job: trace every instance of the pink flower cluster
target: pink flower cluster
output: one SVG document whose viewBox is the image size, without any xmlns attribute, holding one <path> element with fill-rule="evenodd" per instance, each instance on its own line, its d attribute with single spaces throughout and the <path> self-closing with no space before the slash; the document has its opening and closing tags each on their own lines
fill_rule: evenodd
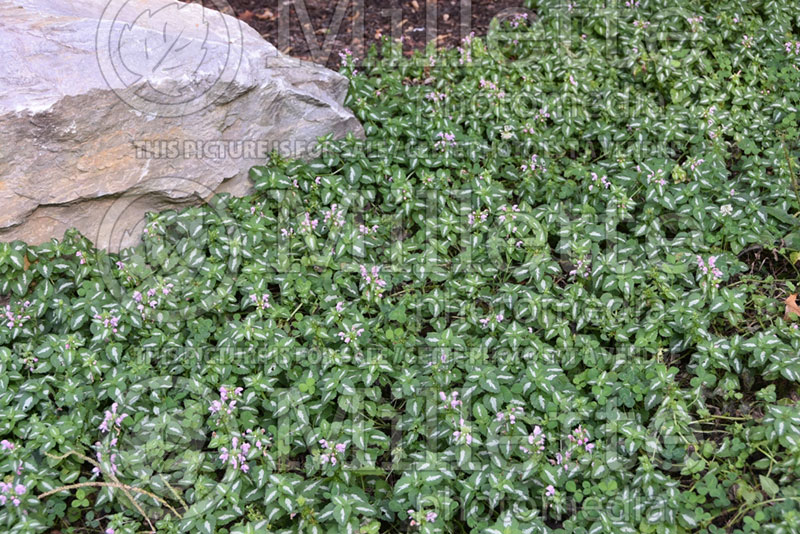
<svg viewBox="0 0 800 534">
<path fill-rule="evenodd" d="M 38 357 L 34 356 L 26 356 L 23 360 L 25 365 L 27 366 L 29 371 L 34 371 L 35 367 L 35 364 L 39 362 Z"/>
<path fill-rule="evenodd" d="M 123 413 L 121 414 L 117 414 L 118 407 L 118 403 L 114 402 L 111 407 L 111 410 L 105 410 L 104 419 L 98 427 L 102 433 L 106 433 L 110 432 L 110 423 L 118 431 L 123 420 L 128 417 L 128 414 Z M 112 442 L 112 446 L 116 444 L 116 437 Z"/>
<path fill-rule="evenodd" d="M 0 481 L 0 504 L 3 505 L 10 503 L 17 507 L 21 504 L 20 497 L 27 493 L 27 489 L 25 485 L 19 483 L 15 484 Z"/>
<path fill-rule="evenodd" d="M 461 43 L 462 46 L 457 47 L 460 56 L 459 60 L 459 64 L 461 65 L 472 62 L 471 49 L 471 45 L 473 40 L 475 36 L 475 32 L 471 32 L 468 36 L 462 38 Z"/>
<path fill-rule="evenodd" d="M 331 206 L 329 211 L 325 214 L 324 219 L 325 224 L 330 222 L 332 226 L 341 228 L 345 222 L 344 214 L 344 210 L 340 209 L 339 205 L 334 203 Z"/>
<path fill-rule="evenodd" d="M 2 440 L 0 443 L 0 450 L 12 452 L 16 449 L 16 445 L 11 442 L 7 440 Z M 23 469 L 23 464 L 20 462 L 17 469 L 16 474 L 21 476 Z"/>
<path fill-rule="evenodd" d="M 660 168 L 655 171 L 650 172 L 647 176 L 648 182 L 654 182 L 659 185 L 663 186 L 667 185 L 667 183 L 663 176 L 663 169 Z"/>
<path fill-rule="evenodd" d="M 347 67 L 349 66 L 353 66 L 353 52 L 349 48 L 345 48 L 340 52 L 338 54 L 340 58 L 341 62 L 341 66 Z"/>
<path fill-rule="evenodd" d="M 698 159 L 693 159 L 690 163 L 690 170 L 694 172 L 698 167 L 704 163 L 704 159 L 700 158 Z"/>
<path fill-rule="evenodd" d="M 589 190 L 592 191 L 594 187 L 594 183 L 600 182 L 604 187 L 604 188 L 609 189 L 610 183 L 606 175 L 601 176 L 603 177 L 598 177 L 598 173 L 592 172 L 591 175 L 591 179 L 593 183 L 589 186 Z"/>
<path fill-rule="evenodd" d="M 694 32 L 698 31 L 696 27 L 703 23 L 703 16 L 697 16 L 693 17 L 689 17 L 687 18 L 687 22 L 691 25 L 693 26 L 692 31 Z"/>
<path fill-rule="evenodd" d="M 117 474 L 119 471 L 116 461 L 117 455 L 113 452 L 109 454 L 109 464 L 110 470 L 112 474 Z M 103 456 L 101 451 L 102 445 L 101 441 L 95 442 L 95 447 L 97 450 L 95 454 L 97 462 L 101 463 L 103 460 Z M 99 466 L 95 466 L 92 470 L 93 475 L 93 479 L 101 474 L 101 469 Z M 111 447 L 115 446 L 117 442 L 117 438 L 116 437 L 111 440 Z"/>
<path fill-rule="evenodd" d="M 439 397 L 444 404 L 444 409 L 455 409 L 462 405 L 462 401 L 457 399 L 459 394 L 457 391 L 452 391 L 448 397 L 443 391 L 439 391 Z M 442 356 L 444 357 L 444 353 Z"/>
<path fill-rule="evenodd" d="M 359 226 L 359 233 L 362 235 L 368 235 L 374 233 L 379 229 L 379 225 L 374 225 L 371 227 L 362 224 L 360 225 Z"/>
<path fill-rule="evenodd" d="M 706 263 L 700 255 L 696 256 L 698 267 L 704 276 L 711 274 L 712 281 L 715 287 L 719 287 L 719 283 L 722 276 L 721 270 L 716 266 L 717 256 L 710 256 Z"/>
<path fill-rule="evenodd" d="M 443 150 L 448 146 L 456 146 L 455 135 L 450 132 L 438 132 L 436 136 L 439 140 L 434 143 L 434 147 L 438 149 Z"/>
<path fill-rule="evenodd" d="M 318 219 L 310 219 L 310 213 L 306 212 L 303 219 L 300 223 L 300 231 L 303 233 L 310 233 L 317 228 L 318 224 Z"/>
<path fill-rule="evenodd" d="M 481 222 L 485 222 L 488 218 L 489 214 L 488 210 L 483 210 L 481 211 L 474 211 L 468 215 L 468 224 L 474 225 L 476 221 L 476 216 Z"/>
<path fill-rule="evenodd" d="M 525 410 L 521 407 L 513 405 L 509 408 L 508 413 L 500 411 L 496 415 L 496 420 L 499 422 L 505 421 L 507 416 L 508 421 L 510 425 L 515 425 L 517 415 L 523 415 Z"/>
<path fill-rule="evenodd" d="M 267 450 L 271 445 L 271 437 L 266 437 L 266 429 L 261 428 L 255 431 L 251 429 L 246 429 L 246 436 L 249 440 L 254 442 L 254 446 L 259 450 L 262 451 L 262 455 L 267 455 Z"/>
<path fill-rule="evenodd" d="M 381 278 L 379 272 L 381 267 L 377 266 L 372 266 L 369 272 L 365 265 L 360 265 L 360 272 L 362 279 L 367 286 L 371 286 L 377 289 L 379 298 L 383 298 L 383 293 L 379 292 L 387 286 L 387 282 Z"/>
<path fill-rule="evenodd" d="M 437 92 L 435 91 L 431 91 L 425 95 L 425 98 L 434 102 L 439 101 L 445 100 L 447 96 L 446 93 Z"/>
<path fill-rule="evenodd" d="M 224 464 L 229 464 L 235 470 L 240 470 L 245 473 L 249 472 L 249 467 L 246 462 L 247 456 L 251 448 L 251 444 L 246 441 L 242 441 L 240 446 L 240 441 L 238 437 L 234 436 L 231 441 L 231 447 L 230 451 L 227 447 L 222 447 L 220 450 L 222 451 L 219 458 Z"/>
<path fill-rule="evenodd" d="M 577 260 L 575 267 L 569 271 L 568 276 L 582 276 L 583 278 L 587 278 L 590 276 L 591 266 L 591 260 L 582 258 Z"/>
<path fill-rule="evenodd" d="M 567 437 L 570 442 L 575 443 L 579 447 L 584 447 L 586 452 L 591 453 L 595 446 L 592 442 L 591 444 L 589 440 L 590 439 L 589 432 L 580 425 L 571 432 Z"/>
<path fill-rule="evenodd" d="M 528 20 L 528 13 L 516 13 L 510 22 L 511 27 L 516 28 L 523 22 Z"/>
<path fill-rule="evenodd" d="M 78 251 L 74 254 L 80 259 L 80 264 L 83 265 L 86 263 L 85 258 L 82 252 L 83 251 Z"/>
<path fill-rule="evenodd" d="M 329 463 L 335 466 L 339 460 L 338 456 L 344 454 L 346 448 L 346 444 L 342 443 L 335 444 L 332 448 L 327 440 L 320 438 L 319 443 L 321 447 L 325 452 L 320 455 L 320 461 L 322 465 Z"/>
<path fill-rule="evenodd" d="M 438 514 L 434 511 L 422 512 L 423 511 L 417 512 L 413 509 L 407 509 L 408 516 L 412 518 L 410 522 L 410 526 L 412 527 L 421 525 L 422 518 L 417 516 L 422 516 L 424 513 L 424 521 L 428 523 L 432 523 L 438 518 Z"/>
<path fill-rule="evenodd" d="M 652 24 L 648 21 L 638 20 L 634 20 L 633 22 L 633 26 L 637 28 L 646 29 Z"/>
<path fill-rule="evenodd" d="M 558 465 L 563 466 L 564 472 L 569 470 L 568 460 L 569 461 L 571 457 L 571 451 L 567 451 L 562 455 L 560 452 L 555 454 L 555 459 L 549 459 L 550 465 Z"/>
<path fill-rule="evenodd" d="M 457 442 L 462 442 L 467 445 L 471 445 L 473 441 L 473 437 L 471 433 L 471 427 L 465 423 L 463 417 L 459 419 L 459 429 L 453 432 L 453 436 Z"/>
<path fill-rule="evenodd" d="M 549 459 L 550 465 L 558 465 L 563 467 L 564 471 L 569 471 L 570 466 L 569 464 L 574 452 L 586 453 L 591 454 L 595 447 L 594 443 L 590 443 L 590 437 L 588 431 L 581 426 L 578 426 L 566 437 L 570 443 L 570 448 L 562 454 L 561 452 L 556 453 L 554 459 Z M 577 470 L 577 462 L 573 467 Z"/>
<path fill-rule="evenodd" d="M 499 222 L 504 223 L 507 218 L 512 221 L 517 219 L 517 215 L 515 215 L 521 211 L 516 203 L 509 208 L 505 204 L 499 208 L 502 213 L 498 218 Z"/>
<path fill-rule="evenodd" d="M 487 328 L 490 323 L 492 319 L 492 317 L 489 317 L 485 318 L 479 319 L 482 328 Z M 498 323 L 502 322 L 504 319 L 504 315 L 501 313 L 499 313 L 494 316 L 495 321 Z"/>
<path fill-rule="evenodd" d="M 250 428 L 246 430 L 244 437 L 233 436 L 231 439 L 231 444 L 230 448 L 221 446 L 219 458 L 224 464 L 229 465 L 234 469 L 246 473 L 251 469 L 247 463 L 248 457 L 255 458 L 254 450 L 260 451 L 261 456 L 268 456 L 268 450 L 271 446 L 271 438 L 266 436 L 266 431 L 262 428 L 254 430 Z M 216 431 L 211 435 L 216 438 Z"/>
<path fill-rule="evenodd" d="M 480 88 L 487 89 L 493 92 L 494 96 L 495 96 L 499 99 L 503 99 L 506 95 L 504 91 L 499 89 L 497 85 L 492 81 L 481 78 L 480 83 L 479 81 Z"/>
<path fill-rule="evenodd" d="M 147 299 L 146 303 L 151 309 L 155 309 L 160 303 L 156 296 L 159 292 L 164 296 L 169 295 L 174 287 L 173 283 L 168 283 L 161 286 L 159 289 L 155 288 L 151 288 L 146 291 Z M 138 311 L 143 312 L 145 305 L 143 302 L 143 295 L 139 290 L 133 292 L 132 297 L 134 301 L 138 303 L 137 308 Z"/>
<path fill-rule="evenodd" d="M 788 40 L 784 45 L 786 53 L 792 55 L 800 55 L 800 41 L 796 41 L 792 42 Z"/>
<path fill-rule="evenodd" d="M 543 123 L 547 121 L 550 117 L 550 113 L 543 108 L 542 108 L 537 111 L 536 120 L 539 122 Z M 526 122 L 526 125 L 522 128 L 522 132 L 532 135 L 536 132 L 533 126 Z"/>
<path fill-rule="evenodd" d="M 532 434 L 529 434 L 527 438 L 528 444 L 531 448 L 520 446 L 520 448 L 524 453 L 529 454 L 536 452 L 544 452 L 546 436 L 540 426 L 535 425 Z"/>
<path fill-rule="evenodd" d="M 220 398 L 221 399 L 212 401 L 208 410 L 213 414 L 222 414 L 231 415 L 236 408 L 237 400 L 234 398 L 238 398 L 243 392 L 243 387 L 238 387 L 233 390 L 232 395 L 229 396 L 230 390 L 224 386 L 221 386 L 219 390 Z"/>
<path fill-rule="evenodd" d="M 117 333 L 119 321 L 121 318 L 120 316 L 116 316 L 112 314 L 105 313 L 102 315 L 98 314 L 94 315 L 94 319 L 101 321 L 103 325 L 106 329 L 111 329 L 113 333 Z"/>
<path fill-rule="evenodd" d="M 30 315 L 23 315 L 23 311 L 19 311 L 18 313 L 14 313 L 10 305 L 6 305 L 4 313 L 5 318 L 7 321 L 6 326 L 9 328 L 21 327 L 25 321 L 30 319 Z M 25 301 L 22 305 L 21 310 L 25 310 L 31 305 L 30 301 Z"/>
<path fill-rule="evenodd" d="M 527 172 L 535 172 L 537 171 L 546 172 L 546 168 L 545 164 L 544 159 L 539 157 L 537 154 L 532 154 L 531 158 L 529 163 L 522 164 L 521 170 Z"/>
<path fill-rule="evenodd" d="M 267 293 L 263 293 L 259 299 L 258 294 L 251 294 L 250 297 L 251 302 L 260 310 L 265 310 L 271 307 L 269 300 L 271 296 Z"/>
<path fill-rule="evenodd" d="M 364 328 L 360 328 L 352 327 L 349 332 L 345 332 L 341 331 L 337 333 L 338 337 L 347 344 L 361 336 L 365 330 Z"/>
</svg>

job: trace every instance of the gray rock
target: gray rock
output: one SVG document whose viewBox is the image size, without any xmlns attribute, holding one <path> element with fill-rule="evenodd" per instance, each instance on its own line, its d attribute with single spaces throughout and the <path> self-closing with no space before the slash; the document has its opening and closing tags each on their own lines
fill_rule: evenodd
<svg viewBox="0 0 800 534">
<path fill-rule="evenodd" d="M 350 132 L 363 137 L 363 130 L 350 111 L 342 107 L 348 86 L 345 77 L 317 65 L 284 56 L 249 26 L 217 11 L 168 0 L 0 0 L 0 38 L 5 57 L 0 62 L 0 207 L 0 240 L 22 239 L 33 244 L 61 237 L 67 228 L 76 227 L 99 246 L 113 250 L 132 243 L 144 213 L 195 202 L 222 191 L 240 195 L 250 191 L 249 167 L 262 163 L 272 148 L 295 157 L 308 156 L 317 138 L 332 132 L 337 139 Z"/>
</svg>

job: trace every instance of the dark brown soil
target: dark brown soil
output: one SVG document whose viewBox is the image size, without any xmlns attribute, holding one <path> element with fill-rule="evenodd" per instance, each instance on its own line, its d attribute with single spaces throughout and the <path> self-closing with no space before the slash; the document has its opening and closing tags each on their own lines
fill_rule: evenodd
<svg viewBox="0 0 800 534">
<path fill-rule="evenodd" d="M 282 51 L 292 56 L 316 62 L 335 69 L 340 63 L 338 52 L 346 48 L 351 49 L 357 58 L 363 57 L 371 44 L 377 43 L 382 36 L 402 37 L 406 54 L 424 48 L 427 42 L 435 40 L 437 47 L 456 47 L 464 36 L 472 32 L 479 36 L 485 35 L 491 21 L 496 15 L 519 9 L 523 0 L 424 0 L 397 1 L 387 0 L 226 0 L 230 7 L 221 8 L 247 23 Z M 226 3 L 221 0 L 183 0 L 211 7 Z"/>
</svg>

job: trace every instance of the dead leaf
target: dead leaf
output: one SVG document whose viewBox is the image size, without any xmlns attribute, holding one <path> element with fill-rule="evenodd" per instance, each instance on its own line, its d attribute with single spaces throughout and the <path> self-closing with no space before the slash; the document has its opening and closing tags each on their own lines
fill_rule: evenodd
<svg viewBox="0 0 800 534">
<path fill-rule="evenodd" d="M 245 22 L 250 22 L 255 14 L 250 10 L 246 10 L 237 17 L 241 20 Z"/>
<path fill-rule="evenodd" d="M 785 309 L 784 320 L 788 320 L 790 314 L 794 314 L 800 317 L 800 306 L 796 303 L 797 294 L 793 294 L 785 299 Z"/>
<path fill-rule="evenodd" d="M 412 7 L 414 11 L 418 11 L 420 7 L 418 2 L 416 1 L 418 0 L 412 0 L 411 3 L 411 7 Z"/>
<path fill-rule="evenodd" d="M 275 14 L 269 9 L 265 8 L 261 13 L 254 14 L 255 18 L 262 20 L 272 21 L 276 19 L 277 18 Z"/>
</svg>

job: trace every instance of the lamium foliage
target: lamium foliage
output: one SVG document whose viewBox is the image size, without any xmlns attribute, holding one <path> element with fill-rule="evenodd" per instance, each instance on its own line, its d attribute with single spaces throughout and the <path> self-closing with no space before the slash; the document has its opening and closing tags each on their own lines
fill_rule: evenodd
<svg viewBox="0 0 800 534">
<path fill-rule="evenodd" d="M 795 1 L 659 2 L 632 0 L 618 3 L 541 1 L 496 21 L 486 39 L 467 35 L 458 49 L 403 55 L 400 43 L 387 42 L 363 58 L 341 52 L 350 87 L 347 103 L 363 123 L 367 138 L 321 139 L 318 156 L 304 161 L 273 156 L 251 171 L 255 192 L 244 199 L 222 195 L 201 206 L 147 215 L 142 244 L 114 255 L 101 251 L 75 231 L 44 245 L 0 243 L 0 472 L 0 521 L 3 532 L 252 534 L 302 532 L 592 533 L 800 532 L 800 331 L 783 301 L 796 291 L 800 252 L 797 107 L 800 100 L 800 7 Z"/>
</svg>

